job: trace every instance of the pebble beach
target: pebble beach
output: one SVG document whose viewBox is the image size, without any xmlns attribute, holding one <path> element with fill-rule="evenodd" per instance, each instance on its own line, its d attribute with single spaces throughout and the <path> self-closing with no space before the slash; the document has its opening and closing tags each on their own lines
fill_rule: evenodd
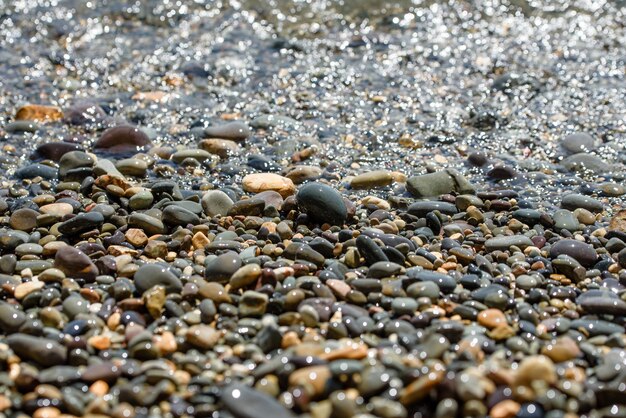
<svg viewBox="0 0 626 418">
<path fill-rule="evenodd" d="M 584 418 L 626 417 L 626 7 L 625 1 L 431 0 L 167 1 L 0 0 L 0 417 L 223 418 Z"/>
</svg>

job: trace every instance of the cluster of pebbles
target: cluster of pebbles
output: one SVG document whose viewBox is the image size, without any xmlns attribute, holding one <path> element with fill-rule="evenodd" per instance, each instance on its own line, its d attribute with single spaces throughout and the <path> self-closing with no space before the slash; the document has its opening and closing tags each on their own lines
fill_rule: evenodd
<svg viewBox="0 0 626 418">
<path fill-rule="evenodd" d="M 503 114 L 474 106 L 462 119 L 469 139 L 460 139 L 460 127 L 432 121 L 433 108 L 410 105 L 403 97 L 405 84 L 377 84 L 386 73 L 382 68 L 359 76 L 382 89 L 361 99 L 359 85 L 343 80 L 336 89 L 353 89 L 355 120 L 324 120 L 325 112 L 346 113 L 315 102 L 326 94 L 306 89 L 315 72 L 321 81 L 329 76 L 313 66 L 299 85 L 266 56 L 281 50 L 301 68 L 309 64 L 296 43 L 266 37 L 269 23 L 225 6 L 219 14 L 191 9 L 189 20 L 223 17 L 226 40 L 238 29 L 272 50 L 259 50 L 257 58 L 278 70 L 279 93 L 268 98 L 261 87 L 249 96 L 232 97 L 249 64 L 228 60 L 229 74 L 188 63 L 162 78 L 161 89 L 136 81 L 134 95 L 113 101 L 97 95 L 66 100 L 79 87 L 61 83 L 21 83 L 31 100 L 19 105 L 4 96 L 0 191 L 0 415 L 11 417 L 176 417 L 445 418 L 466 417 L 523 418 L 626 417 L 626 211 L 622 211 L 624 123 L 615 112 L 595 109 L 599 127 L 561 124 L 568 116 L 537 106 L 553 79 L 508 72 L 503 62 L 479 76 L 490 82 L 489 99 L 501 103 L 510 125 L 503 128 Z M 326 58 L 339 54 L 356 70 L 360 59 L 351 50 L 367 47 L 366 56 L 393 67 L 381 51 L 411 27 L 416 35 L 436 29 L 413 26 L 398 16 L 365 37 L 335 40 L 342 48 L 330 49 L 330 38 L 317 43 Z M 127 12 L 110 11 L 109 19 L 125 22 L 124 35 L 148 43 L 137 28 L 152 28 L 156 36 L 182 36 L 180 26 L 164 27 Z M 225 95 L 210 118 L 192 121 L 184 116 L 198 111 L 189 104 L 217 92 Z M 47 42 L 75 42 L 78 56 L 89 31 L 72 41 L 68 27 L 55 27 Z M 434 89 L 457 103 L 446 111 L 452 119 L 465 99 L 456 95 L 451 83 Z M 446 56 L 415 47 L 429 74 Z M 605 104 L 616 92 L 608 82 L 593 99 Z M 70 59 L 56 56 L 57 71 L 69 79 Z M 224 50 L 238 49 L 244 59 L 255 54 L 233 41 Z M 429 12 L 435 25 L 448 12 L 435 6 Z M 9 58 L 0 67 L 9 78 L 16 68 Z M 504 17 L 526 23 L 531 19 L 512 11 Z M 562 112 L 581 97 L 564 95 Z M 478 68 L 489 59 L 467 53 Z M 292 99 L 297 104 L 291 113 L 280 106 Z M 87 68 L 87 58 L 71 63 L 72 68 Z M 472 38 L 467 27 L 456 42 Z M 121 88 L 114 79 L 105 94 Z M 519 139 L 519 131 L 526 128 L 531 138 Z M 27 34 L 28 22 L 14 18 Z M 488 41 L 504 32 L 485 32 Z M 162 70 L 142 65 L 136 72 Z M 0 33 L 15 39 L 8 25 Z"/>
</svg>

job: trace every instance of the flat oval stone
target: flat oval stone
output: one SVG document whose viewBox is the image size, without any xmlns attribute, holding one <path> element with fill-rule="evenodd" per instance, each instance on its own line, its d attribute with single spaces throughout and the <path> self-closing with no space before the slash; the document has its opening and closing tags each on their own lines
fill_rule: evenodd
<svg viewBox="0 0 626 418">
<path fill-rule="evenodd" d="M 376 170 L 357 175 L 351 180 L 350 185 L 353 189 L 366 189 L 370 188 L 383 187 L 389 185 L 393 182 L 393 178 L 391 172 L 387 170 Z"/>
<path fill-rule="evenodd" d="M 409 282 L 421 281 L 428 282 L 434 282 L 438 286 L 441 291 L 445 293 L 449 293 L 453 291 L 456 287 L 456 282 L 451 276 L 441 273 L 423 270 L 419 270 L 414 268 L 406 270 L 409 277 Z"/>
<path fill-rule="evenodd" d="M 251 135 L 251 131 L 247 124 L 239 121 L 234 121 L 222 125 L 212 126 L 205 129 L 204 132 L 205 137 L 210 138 L 217 138 L 238 141 L 242 141 Z"/>
<path fill-rule="evenodd" d="M 233 251 L 229 251 L 214 258 L 207 261 L 205 265 L 205 278 L 210 281 L 223 283 L 229 281 L 232 276 L 242 265 L 242 261 L 238 254 Z"/>
<path fill-rule="evenodd" d="M 65 363 L 67 356 L 67 348 L 58 343 L 53 340 L 45 338 L 32 336 L 18 333 L 7 336 L 6 341 L 9 346 L 20 358 L 33 361 L 43 366 L 49 367 Z"/>
<path fill-rule="evenodd" d="M 229 412 L 236 418 L 257 418 L 261 417 L 284 418 L 292 418 L 296 416 L 292 413 L 271 396 L 241 384 L 236 383 L 230 385 L 223 389 L 221 397 L 221 401 Z"/>
<path fill-rule="evenodd" d="M 128 221 L 128 226 L 141 229 L 145 231 L 147 235 L 165 234 L 166 230 L 165 226 L 162 221 L 152 216 L 142 213 L 134 213 L 129 216 Z"/>
<path fill-rule="evenodd" d="M 179 225 L 184 226 L 188 224 L 196 225 L 200 222 L 200 218 L 197 215 L 181 206 L 175 205 L 171 205 L 166 207 L 163 211 L 163 222 L 173 225 Z"/>
<path fill-rule="evenodd" d="M 36 177 L 41 177 L 49 180 L 56 179 L 59 171 L 55 168 L 44 164 L 34 163 L 21 168 L 15 171 L 15 176 L 20 179 L 32 179 Z"/>
<path fill-rule="evenodd" d="M 206 160 L 211 158 L 212 154 L 202 149 L 190 149 L 186 150 L 182 150 L 175 153 L 171 156 L 172 161 L 178 164 L 182 163 L 185 159 L 190 158 L 202 162 Z"/>
<path fill-rule="evenodd" d="M 69 152 L 74 151 L 81 151 L 83 150 L 81 146 L 77 144 L 66 142 L 47 142 L 41 145 L 31 154 L 30 159 L 33 160 L 42 160 L 46 159 L 55 161 L 59 161 L 63 155 Z"/>
<path fill-rule="evenodd" d="M 504 251 L 508 250 L 512 246 L 518 247 L 522 250 L 529 246 L 533 246 L 534 245 L 531 239 L 525 236 L 521 235 L 514 235 L 512 236 L 499 236 L 488 239 L 485 243 L 485 248 L 488 252 L 492 252 L 497 250 Z"/>
<path fill-rule="evenodd" d="M 60 224 L 58 227 L 59 232 L 66 235 L 75 235 L 98 227 L 102 225 L 104 221 L 104 217 L 101 213 L 95 212 L 89 212 L 85 213 L 81 213 L 74 217 Z"/>
<path fill-rule="evenodd" d="M 316 182 L 312 182 L 305 185 L 300 188 L 296 196 L 297 203 L 301 210 L 308 215 L 311 219 L 320 223 L 328 223 L 332 225 L 342 225 L 346 220 L 348 215 L 346 206 L 340 193 L 333 188 L 324 184 Z"/>
<path fill-rule="evenodd" d="M 556 258 L 560 255 L 567 255 L 580 262 L 583 266 L 588 267 L 592 266 L 597 260 L 598 256 L 593 246 L 573 239 L 562 239 L 551 246 L 550 253 L 551 258 Z"/>
<path fill-rule="evenodd" d="M 602 315 L 602 314 L 623 316 L 626 315 L 626 302 L 620 299 L 605 297 L 589 297 L 584 299 L 580 302 L 580 306 L 586 313 Z"/>
<path fill-rule="evenodd" d="M 58 249 L 55 256 L 54 267 L 62 271 L 67 277 L 76 278 L 82 278 L 88 281 L 93 282 L 98 274 L 98 269 L 88 256 L 81 251 L 69 245 Z"/>
<path fill-rule="evenodd" d="M 0 302 L 0 327 L 4 330 L 10 332 L 14 332 L 25 322 L 27 318 L 25 313 L 8 303 Z"/>
<path fill-rule="evenodd" d="M 147 264 L 140 267 L 134 274 L 134 283 L 138 291 L 142 293 L 156 285 L 162 285 L 168 293 L 179 293 L 182 289 L 182 284 L 179 278 L 172 273 L 169 268 L 160 264 Z"/>
<path fill-rule="evenodd" d="M 438 196 L 443 194 L 455 192 L 461 194 L 475 194 L 475 189 L 461 173 L 454 169 L 447 169 L 436 172 L 411 177 L 407 180 L 406 185 L 407 190 L 416 198 L 424 198 Z"/>
<path fill-rule="evenodd" d="M 581 131 L 576 133 L 570 134 L 565 137 L 561 140 L 561 146 L 565 149 L 567 153 L 571 154 L 575 154 L 584 152 L 588 152 L 592 151 L 595 147 L 595 142 L 594 138 L 590 135 Z"/>
<path fill-rule="evenodd" d="M 422 218 L 426 216 L 429 213 L 436 210 L 443 214 L 448 215 L 452 215 L 458 213 L 457 209 L 455 205 L 451 203 L 436 201 L 421 201 L 413 203 L 409 206 L 408 211 L 409 214 Z"/>
<path fill-rule="evenodd" d="M 291 195 L 295 192 L 295 186 L 290 179 L 273 173 L 255 173 L 246 175 L 242 180 L 242 187 L 245 191 L 253 193 L 258 193 L 270 190 L 278 192 L 284 198 L 285 198 Z"/>
<path fill-rule="evenodd" d="M 588 210 L 595 213 L 601 213 L 604 209 L 603 204 L 598 200 L 591 197 L 579 194 L 568 194 L 562 198 L 561 205 L 562 208 L 567 209 L 573 211 L 580 208 Z"/>
<path fill-rule="evenodd" d="M 110 128 L 104 131 L 98 140 L 94 143 L 94 148 L 99 149 L 106 149 L 107 151 L 116 153 L 123 152 L 136 151 L 151 147 L 151 142 L 147 134 L 140 129 L 136 127 L 128 125 L 123 125 Z"/>
</svg>

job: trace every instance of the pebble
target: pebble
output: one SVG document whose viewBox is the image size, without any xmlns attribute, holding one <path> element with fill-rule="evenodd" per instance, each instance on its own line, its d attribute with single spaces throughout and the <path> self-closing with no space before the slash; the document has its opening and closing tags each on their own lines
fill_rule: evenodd
<svg viewBox="0 0 626 418">
<path fill-rule="evenodd" d="M 328 223 L 332 225 L 343 224 L 348 216 L 346 205 L 341 195 L 333 188 L 324 184 L 316 182 L 312 182 L 300 187 L 295 198 L 300 209 L 314 220 L 321 223 Z"/>
<path fill-rule="evenodd" d="M 94 148 L 99 149 L 105 149 L 109 152 L 118 153 L 133 151 L 137 151 L 151 146 L 151 142 L 147 134 L 140 129 L 136 127 L 128 125 L 123 125 L 110 128 L 104 131 L 102 134 L 94 144 Z"/>
<path fill-rule="evenodd" d="M 244 123 L 239 121 L 235 121 L 226 124 L 218 125 L 205 128 L 204 133 L 205 137 L 213 138 L 217 138 L 238 141 L 242 141 L 248 138 L 252 133 L 249 127 Z"/>
<path fill-rule="evenodd" d="M 242 181 L 242 186 L 245 192 L 258 193 L 266 191 L 276 191 L 284 198 L 285 198 L 295 193 L 295 186 L 290 179 L 273 173 L 258 173 L 254 174 L 250 174 L 244 177 Z"/>
<path fill-rule="evenodd" d="M 581 132 L 576 132 L 578 133 L 573 133 L 566 136 L 560 141 L 562 146 L 568 154 L 575 154 L 584 152 L 588 152 L 592 151 L 595 147 L 595 141 L 592 136 L 587 133 Z"/>
<path fill-rule="evenodd" d="M 155 264 L 146 264 L 140 267 L 134 274 L 134 283 L 138 291 L 142 293 L 153 287 L 153 286 L 160 285 L 164 287 L 168 293 L 179 293 L 182 289 L 182 284 L 179 278 L 174 275 L 169 269 L 162 265 L 154 263 Z"/>
<path fill-rule="evenodd" d="M 441 171 L 408 178 L 406 185 L 408 191 L 416 198 L 424 198 L 437 196 L 443 194 L 455 192 L 461 194 L 471 194 L 475 193 L 475 189 L 464 176 L 454 169 L 447 169 Z"/>
<path fill-rule="evenodd" d="M 241 384 L 231 384 L 223 389 L 220 399 L 228 411 L 236 418 L 256 418 L 260 416 L 279 418 L 291 418 L 295 416 L 274 398 L 262 392 Z"/>
<path fill-rule="evenodd" d="M 367 189 L 386 186 L 390 185 L 393 181 L 393 177 L 390 171 L 384 170 L 377 170 L 358 175 L 353 178 L 350 182 L 350 186 L 354 189 Z"/>
<path fill-rule="evenodd" d="M 101 213 L 95 212 L 89 212 L 87 213 L 81 213 L 70 219 L 61 223 L 58 227 L 59 232 L 66 235 L 75 235 L 99 227 L 104 221 L 104 217 Z"/>
<path fill-rule="evenodd" d="M 202 206 L 206 215 L 211 217 L 221 215 L 223 216 L 227 214 L 232 207 L 234 203 L 232 199 L 228 195 L 222 191 L 218 190 L 213 190 L 207 192 L 203 195 L 201 200 Z"/>
<path fill-rule="evenodd" d="M 550 247 L 550 257 L 555 258 L 561 255 L 566 255 L 571 257 L 581 263 L 583 266 L 590 267 L 596 262 L 598 257 L 595 250 L 591 245 L 572 239 L 562 239 Z"/>
</svg>

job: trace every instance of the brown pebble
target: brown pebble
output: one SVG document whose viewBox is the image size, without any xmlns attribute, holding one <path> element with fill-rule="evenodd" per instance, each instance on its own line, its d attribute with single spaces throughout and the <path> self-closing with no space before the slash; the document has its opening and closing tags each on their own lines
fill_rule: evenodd
<svg viewBox="0 0 626 418">
<path fill-rule="evenodd" d="M 490 329 L 496 328 L 501 325 L 505 325 L 507 323 L 506 318 L 502 311 L 498 309 L 487 309 L 480 312 L 478 316 L 478 323 Z"/>
<path fill-rule="evenodd" d="M 491 418 L 514 418 L 518 413 L 520 408 L 520 404 L 510 399 L 507 399 L 500 402 L 493 406 L 490 412 Z"/>
</svg>

